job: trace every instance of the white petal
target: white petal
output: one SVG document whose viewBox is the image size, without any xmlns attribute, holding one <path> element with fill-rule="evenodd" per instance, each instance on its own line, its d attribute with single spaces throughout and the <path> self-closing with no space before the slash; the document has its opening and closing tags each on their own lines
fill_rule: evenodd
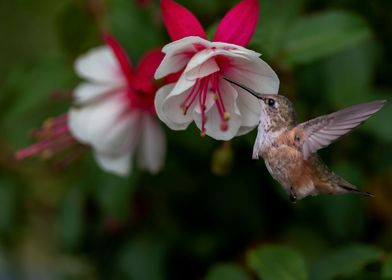
<svg viewBox="0 0 392 280">
<path fill-rule="evenodd" d="M 77 59 L 75 63 L 75 70 L 80 77 L 84 78 L 89 81 L 99 83 L 111 84 L 116 85 L 125 85 L 125 78 L 115 57 L 111 50 L 107 46 L 102 46 L 91 50 Z"/>
<path fill-rule="evenodd" d="M 122 88 L 118 87 L 108 84 L 98 84 L 86 83 L 82 83 L 76 87 L 73 92 L 73 94 L 75 98 L 75 102 L 78 104 L 89 102 L 101 97 L 106 96 L 104 95 L 114 93 Z"/>
<path fill-rule="evenodd" d="M 189 80 L 183 73 L 175 84 L 174 88 L 173 89 L 169 94 L 170 96 L 174 96 L 182 94 L 193 86 L 196 82 L 196 80 Z"/>
<path fill-rule="evenodd" d="M 180 53 L 186 51 L 193 51 L 191 50 L 197 51 L 199 46 L 203 46 L 207 48 L 213 45 L 210 41 L 209 41 L 197 36 L 188 36 L 165 45 L 162 49 L 162 52 L 166 54 L 171 53 Z"/>
<path fill-rule="evenodd" d="M 180 53 L 175 55 L 169 54 L 165 55 L 161 63 L 157 69 L 154 75 L 155 80 L 156 79 L 160 79 L 170 74 L 175 73 L 179 71 L 184 68 L 190 59 L 191 58 L 189 53 Z"/>
<path fill-rule="evenodd" d="M 261 107 L 258 99 L 241 88 L 232 86 L 231 84 L 227 85 L 232 87 L 236 90 L 238 95 L 237 100 L 237 105 L 241 116 L 242 126 L 253 127 L 258 125 L 260 119 L 260 115 Z M 225 81 L 222 81 L 222 83 L 230 83 Z"/>
<path fill-rule="evenodd" d="M 138 112 L 128 112 L 129 108 L 126 100 L 120 94 L 106 99 L 101 102 L 96 102 L 80 108 L 75 108 L 70 111 L 68 120 L 71 133 L 78 140 L 83 143 L 91 145 L 94 149 L 102 153 L 111 154 L 118 154 L 125 150 L 133 148 L 136 144 L 138 137 L 138 128 L 137 126 Z"/>
<path fill-rule="evenodd" d="M 191 37 L 186 37 L 168 44 L 163 47 L 162 50 L 166 55 L 157 69 L 154 76 L 156 80 L 162 78 L 169 74 L 178 72 L 186 66 L 188 62 L 197 51 L 200 46 L 207 46 L 211 43 L 199 37 L 193 36 L 189 36 Z"/>
<path fill-rule="evenodd" d="M 247 49 L 236 45 L 225 43 L 220 43 L 212 42 L 209 47 L 203 50 L 199 51 L 192 57 L 187 66 L 184 72 L 188 72 L 209 60 L 214 57 L 218 56 L 222 56 L 236 58 L 241 58 L 251 60 L 260 56 L 260 54 L 256 52 Z"/>
<path fill-rule="evenodd" d="M 114 155 L 116 156 L 100 153 L 95 153 L 94 156 L 96 161 L 101 168 L 105 171 L 121 176 L 125 176 L 129 175 L 132 163 L 131 159 L 132 157 L 131 153 L 127 152 L 129 153 L 123 153 L 119 155 Z"/>
<path fill-rule="evenodd" d="M 189 90 L 180 95 L 174 96 L 170 96 L 166 98 L 162 105 L 162 111 L 165 116 L 170 122 L 166 123 L 171 129 L 176 130 L 182 130 L 187 128 L 192 121 L 192 115 L 191 113 L 196 104 L 196 102 L 193 103 L 185 115 L 182 107 L 181 109 L 181 104 L 185 99 L 190 90 Z M 174 126 L 169 125 L 174 123 Z"/>
<path fill-rule="evenodd" d="M 220 42 L 213 42 L 212 45 L 212 47 L 214 47 L 218 49 L 222 49 L 227 50 L 236 54 L 239 54 L 243 56 L 249 57 L 253 56 L 254 57 L 259 57 L 260 55 L 261 54 L 254 51 L 243 47 L 238 45 Z"/>
<path fill-rule="evenodd" d="M 218 71 L 220 69 L 215 60 L 214 57 L 221 56 L 228 58 L 235 58 L 250 59 L 249 56 L 245 56 L 239 53 L 236 53 L 230 50 L 222 49 L 206 49 L 201 51 L 194 55 L 185 68 L 184 73 L 188 79 L 192 79 L 193 80 L 197 78 L 201 78 L 208 75 Z M 205 63 L 209 63 L 205 66 L 204 65 Z"/>
<path fill-rule="evenodd" d="M 165 85 L 158 89 L 157 93 L 156 93 L 154 101 L 154 105 L 157 115 L 161 121 L 168 125 L 169 127 L 171 126 L 167 123 L 170 123 L 170 120 L 168 120 L 162 110 L 163 106 L 163 103 L 170 92 L 171 92 L 175 85 L 174 83 L 166 85 Z"/>
<path fill-rule="evenodd" d="M 158 116 L 161 121 L 165 123 L 168 127 L 174 130 L 181 130 L 186 129 L 192 121 L 191 113 L 184 115 L 183 111 L 180 107 L 181 102 L 183 101 L 185 97 L 184 95 L 174 96 L 168 100 L 167 98 L 169 94 L 174 89 L 174 84 L 170 84 L 162 87 L 157 91 L 154 102 L 155 102 L 155 108 Z"/>
<path fill-rule="evenodd" d="M 250 88 L 259 93 L 266 94 L 277 94 L 279 90 L 279 78 L 270 66 L 260 58 L 254 58 L 250 60 L 238 57 L 231 60 L 231 65 L 227 69 L 223 69 L 222 74 L 226 77 L 241 84 L 245 85 Z"/>
<path fill-rule="evenodd" d="M 150 115 L 145 114 L 143 117 L 143 125 L 141 139 L 140 144 L 138 148 L 138 154 L 139 164 L 141 168 L 146 169 L 152 173 L 156 173 L 163 167 L 166 151 L 166 138 L 162 129 L 155 118 Z"/>
<path fill-rule="evenodd" d="M 221 140 L 226 141 L 231 139 L 236 136 L 238 131 L 240 127 L 241 121 L 240 117 L 237 115 L 232 115 L 231 119 L 230 119 L 228 128 L 225 132 L 221 128 L 221 120 L 216 106 L 213 106 L 210 111 L 206 113 L 207 119 L 208 119 L 205 125 L 206 131 L 206 135 L 207 135 L 217 140 Z M 194 116 L 195 122 L 197 126 L 200 130 L 202 129 L 201 120 L 201 115 L 195 113 Z"/>
<path fill-rule="evenodd" d="M 216 59 L 211 58 L 215 55 L 215 52 L 211 50 L 206 50 L 196 53 L 189 62 L 184 72 L 185 77 L 190 80 L 194 80 L 198 78 L 202 78 L 207 76 L 220 70 L 218 65 L 215 60 Z"/>
</svg>

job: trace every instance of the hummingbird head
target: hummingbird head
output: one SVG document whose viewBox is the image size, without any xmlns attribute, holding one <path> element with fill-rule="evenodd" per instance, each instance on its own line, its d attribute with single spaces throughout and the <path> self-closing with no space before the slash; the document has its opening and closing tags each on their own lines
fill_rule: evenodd
<svg viewBox="0 0 392 280">
<path fill-rule="evenodd" d="M 289 99 L 284 96 L 275 94 L 259 94 L 257 98 L 260 100 L 261 110 L 261 114 L 260 119 L 265 121 L 265 126 L 266 130 L 274 132 L 274 131 L 278 131 L 284 128 L 290 128 L 296 125 L 296 116 L 295 111 L 292 104 Z"/>
<path fill-rule="evenodd" d="M 259 93 L 245 86 L 231 80 L 224 78 L 231 83 L 243 89 L 254 96 L 258 99 L 261 107 L 261 114 L 260 118 L 263 122 L 265 129 L 272 132 L 281 130 L 283 128 L 289 127 L 287 128 L 293 127 L 296 123 L 296 116 L 294 108 L 290 100 L 284 96 L 276 94 L 265 94 Z"/>
</svg>

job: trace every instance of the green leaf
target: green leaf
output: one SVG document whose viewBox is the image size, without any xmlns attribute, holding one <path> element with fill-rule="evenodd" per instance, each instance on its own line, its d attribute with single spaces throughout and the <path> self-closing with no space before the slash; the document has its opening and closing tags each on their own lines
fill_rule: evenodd
<svg viewBox="0 0 392 280">
<path fill-rule="evenodd" d="M 66 248 L 71 250 L 76 248 L 79 244 L 83 235 L 84 231 L 84 221 L 83 217 L 84 201 L 83 192 L 78 188 L 74 188 L 67 193 L 61 206 L 56 220 L 56 226 L 57 234 L 60 239 L 65 247 Z"/>
<path fill-rule="evenodd" d="M 284 51 L 285 62 L 293 64 L 308 63 L 341 51 L 357 44 L 370 36 L 371 32 L 365 21 L 359 16 L 355 14 L 341 11 L 331 11 L 304 17 L 294 23 L 292 27 L 287 32 L 287 36 Z"/>
<path fill-rule="evenodd" d="M 18 206 L 17 207 L 18 199 L 18 190 L 15 185 L 10 182 L 6 181 L 1 181 L 0 184 L 0 233 L 10 233 L 13 229 L 15 223 Z"/>
<path fill-rule="evenodd" d="M 36 109 L 40 105 L 46 101 L 48 103 L 50 99 L 49 96 L 54 90 L 65 89 L 72 83 L 74 78 L 72 69 L 66 59 L 60 55 L 48 55 L 37 60 L 33 65 L 22 67 L 15 71 L 8 81 L 7 90 L 17 94 L 17 99 L 11 107 L 8 113 L 9 118 L 25 114 L 30 110 Z"/>
<path fill-rule="evenodd" d="M 30 61 L 36 57 L 44 55 L 58 49 L 57 36 L 53 23 L 56 17 L 63 8 L 64 4 L 72 0 L 53 1 L 51 0 L 38 0 L 33 2 L 25 1 L 12 1 L 7 3 L 3 1 L 0 4 L 0 33 L 5 42 L 2 45 L 2 49 L 0 55 L 0 87 L 4 82 L 9 74 L 16 65 Z"/>
<path fill-rule="evenodd" d="M 321 219 L 320 222 L 324 225 L 324 230 L 328 235 L 341 240 L 351 240 L 351 238 L 359 238 L 361 235 L 366 225 L 366 214 L 365 210 L 362 206 L 362 202 L 361 197 L 353 195 L 344 195 L 340 196 L 322 196 L 315 198 Z M 345 177 L 346 172 L 340 172 L 341 168 L 335 169 L 334 167 L 333 170 L 337 170 L 337 174 L 341 175 L 349 181 L 351 176 Z M 353 167 L 352 169 L 358 172 Z"/>
<path fill-rule="evenodd" d="M 251 269 L 254 270 L 259 277 L 264 280 L 273 280 L 277 279 L 284 280 L 302 280 L 309 279 L 305 262 L 301 255 L 289 247 L 278 245 L 267 245 L 250 252 L 247 259 L 247 262 Z"/>
<path fill-rule="evenodd" d="M 272 58 L 281 51 L 287 34 L 287 30 L 290 26 L 299 16 L 303 8 L 305 0 L 282 0 L 278 1 L 274 0 L 265 0 L 260 2 L 260 19 L 255 33 L 250 44 L 256 45 L 264 55 L 268 58 Z"/>
<path fill-rule="evenodd" d="M 213 266 L 210 270 L 209 270 L 207 275 L 206 280 L 223 280 L 221 279 L 228 280 L 249 280 L 251 279 L 247 275 L 238 265 L 229 263 L 224 263 Z"/>
<path fill-rule="evenodd" d="M 163 35 L 164 33 L 154 25 L 155 17 L 160 16 L 146 9 L 142 9 L 136 5 L 136 1 L 122 0 L 113 0 L 108 2 L 108 8 L 107 19 L 111 28 L 111 31 L 121 43 L 123 47 L 127 50 L 134 64 L 145 53 L 152 48 L 161 47 L 164 43 Z"/>
<path fill-rule="evenodd" d="M 137 181 L 139 173 L 134 169 L 131 178 L 121 178 L 114 175 L 109 174 L 102 172 L 98 176 L 94 175 L 96 180 L 94 192 L 97 200 L 105 215 L 116 218 L 122 221 L 126 220 L 130 212 L 130 203 L 131 197 L 133 193 L 135 182 Z"/>
<path fill-rule="evenodd" d="M 9 142 L 20 147 L 28 144 L 27 137 L 24 137 L 30 129 L 40 126 L 46 118 L 58 115 L 63 114 L 70 102 L 61 101 L 55 101 L 50 99 L 50 93 L 56 90 L 65 90 L 69 89 L 71 84 L 73 84 L 74 78 L 72 69 L 64 57 L 57 55 L 48 55 L 47 57 L 38 59 L 35 64 L 18 68 L 9 76 L 3 94 L 0 98 L 3 106 L 1 112 L 4 116 L 2 121 L 7 131 L 6 137 Z"/>
<path fill-rule="evenodd" d="M 167 250 L 161 239 L 156 238 L 147 234 L 143 234 L 133 239 L 127 244 L 125 244 L 119 256 L 118 264 L 120 273 L 122 277 L 119 279 L 146 280 L 158 280 L 165 279 L 164 274 L 164 262 Z"/>
<path fill-rule="evenodd" d="M 392 253 L 386 260 L 383 265 L 382 269 L 382 273 L 381 275 L 383 278 L 392 279 Z"/>
<path fill-rule="evenodd" d="M 349 106 L 357 103 L 369 101 L 373 98 L 371 95 L 372 91 L 371 88 L 374 76 L 374 72 L 377 53 L 374 42 L 369 40 L 367 40 L 353 48 L 348 49 L 327 59 L 323 64 L 324 68 L 324 86 L 327 97 L 336 107 L 340 107 Z"/>
<path fill-rule="evenodd" d="M 99 31 L 92 11 L 87 9 L 83 3 L 78 1 L 73 1 L 65 5 L 65 7 L 56 20 L 56 27 L 58 31 L 58 36 L 62 47 L 71 58 L 73 59 L 80 55 L 89 48 L 104 44 L 101 39 L 100 41 Z M 72 20 L 68 19 L 72 18 Z"/>
<path fill-rule="evenodd" d="M 311 269 L 311 279 L 320 280 L 333 279 L 338 276 L 351 276 L 356 273 L 360 271 L 368 264 L 379 260 L 383 254 L 382 250 L 372 246 L 368 245 L 363 245 L 360 244 L 356 245 L 351 245 L 338 250 L 334 251 L 330 254 L 322 258 L 315 262 Z"/>
</svg>

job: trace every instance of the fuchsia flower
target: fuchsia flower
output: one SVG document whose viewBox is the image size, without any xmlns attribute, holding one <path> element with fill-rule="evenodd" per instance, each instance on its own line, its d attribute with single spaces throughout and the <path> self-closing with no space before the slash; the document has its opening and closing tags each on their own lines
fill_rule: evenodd
<svg viewBox="0 0 392 280">
<path fill-rule="evenodd" d="M 206 134 L 218 140 L 228 140 L 236 136 L 247 133 L 259 123 L 260 107 L 256 98 L 238 87 L 234 86 L 223 78 L 226 77 L 264 94 L 277 94 L 279 87 L 279 79 L 269 65 L 259 58 L 260 54 L 244 48 L 252 38 L 258 21 L 259 9 L 257 0 L 243 0 L 230 10 L 221 21 L 216 31 L 212 42 L 208 41 L 205 31 L 192 13 L 182 6 L 171 0 L 160 0 L 164 23 L 170 36 L 174 42 L 168 44 L 161 50 L 166 54 L 155 74 L 155 78 L 159 79 L 173 73 L 179 72 L 181 75 L 177 83 L 167 84 L 158 90 L 155 100 L 155 105 L 159 118 L 168 125 L 171 129 L 178 130 L 186 129 L 190 123 L 194 120 L 202 135 Z"/>
<path fill-rule="evenodd" d="M 78 141 L 93 147 L 96 161 L 104 170 L 121 175 L 125 175 L 129 172 L 133 157 L 137 154 L 140 167 L 144 168 L 152 172 L 157 172 L 162 167 L 165 155 L 166 141 L 164 134 L 155 116 L 154 99 L 157 88 L 153 78 L 154 73 L 164 56 L 159 50 L 152 50 L 143 57 L 137 67 L 133 69 L 125 53 L 119 44 L 111 37 L 106 34 L 105 39 L 108 46 L 97 48 L 92 50 L 77 60 L 75 66 L 76 72 L 87 81 L 76 88 L 75 93 L 76 102 L 79 106 L 72 109 L 69 114 L 69 127 L 71 132 Z"/>
<path fill-rule="evenodd" d="M 137 156 L 140 167 L 155 173 L 163 166 L 166 149 L 166 139 L 164 133 L 157 120 L 154 105 L 154 99 L 157 88 L 153 76 L 155 71 L 164 57 L 160 50 L 152 50 L 143 57 L 136 68 L 132 68 L 127 56 L 117 41 L 109 35 L 105 35 L 104 38 L 107 45 L 93 49 L 78 59 L 75 64 L 75 69 L 78 75 L 86 80 L 74 90 L 75 104 L 68 114 L 57 121 L 57 127 L 62 129 L 62 134 L 67 136 L 66 140 L 86 144 L 93 148 L 95 158 L 100 167 L 106 171 L 125 176 L 131 168 L 132 158 Z M 30 147 L 16 153 L 21 158 L 44 150 Z M 46 148 L 56 149 L 56 144 Z M 50 141 L 58 141 L 56 137 Z"/>
</svg>

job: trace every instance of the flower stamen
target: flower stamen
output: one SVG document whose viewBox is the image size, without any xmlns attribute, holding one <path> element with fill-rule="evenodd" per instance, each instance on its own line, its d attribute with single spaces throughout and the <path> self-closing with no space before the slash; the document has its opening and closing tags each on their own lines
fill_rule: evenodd
<svg viewBox="0 0 392 280">
<path fill-rule="evenodd" d="M 186 97 L 185 99 L 180 105 L 183 111 L 183 114 L 186 115 L 188 110 L 195 100 L 198 95 L 199 87 L 199 79 L 197 79 L 190 92 Z"/>
<path fill-rule="evenodd" d="M 206 124 L 207 119 L 205 114 L 206 108 L 206 100 L 208 89 L 209 81 L 209 77 L 205 78 L 203 78 L 199 89 L 201 89 L 201 93 L 199 95 L 199 101 L 202 118 L 202 122 L 201 135 L 204 137 L 206 133 L 205 122 Z"/>
<path fill-rule="evenodd" d="M 213 74 L 214 76 L 213 82 L 213 86 L 215 94 L 214 98 L 217 109 L 221 119 L 221 123 L 220 127 L 222 131 L 227 131 L 228 129 L 228 122 L 230 118 L 230 113 L 226 111 L 223 100 L 221 92 L 219 86 L 219 77 L 217 74 Z"/>
<path fill-rule="evenodd" d="M 19 160 L 36 155 L 39 155 L 44 158 L 50 158 L 54 154 L 61 151 L 66 149 L 77 143 L 77 142 L 73 137 L 70 132 L 67 123 L 68 117 L 66 114 L 60 116 L 56 118 L 51 118 L 45 121 L 42 128 L 36 129 L 31 132 L 31 136 L 39 142 L 16 152 L 15 157 Z"/>
</svg>

